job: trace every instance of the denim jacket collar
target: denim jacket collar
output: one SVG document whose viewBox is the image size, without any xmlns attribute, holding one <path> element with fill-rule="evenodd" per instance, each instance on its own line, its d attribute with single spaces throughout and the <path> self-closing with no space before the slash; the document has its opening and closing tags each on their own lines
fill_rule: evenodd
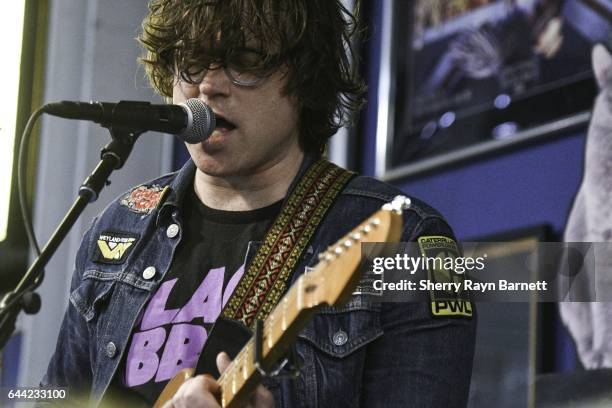
<svg viewBox="0 0 612 408">
<path fill-rule="evenodd" d="M 169 186 L 170 190 L 161 206 L 156 219 L 156 226 L 164 221 L 163 218 L 167 217 L 175 210 L 181 207 L 183 199 L 188 190 L 187 189 L 192 187 L 195 177 L 196 167 L 193 161 L 189 159 L 178 172 L 176 176 Z M 318 160 L 321 156 L 317 154 L 305 153 L 296 177 L 292 181 L 289 187 L 288 192 L 283 200 L 286 201 L 290 194 L 289 194 L 295 187 L 300 178 L 304 174 L 311 164 Z"/>
<path fill-rule="evenodd" d="M 192 188 L 196 170 L 196 167 L 193 161 L 189 159 L 178 172 L 176 176 L 169 186 L 170 191 L 167 195 L 165 201 L 162 203 L 156 219 L 156 225 L 158 225 L 162 222 L 164 217 L 166 217 L 182 205 L 182 201 L 186 193 L 188 188 Z"/>
</svg>

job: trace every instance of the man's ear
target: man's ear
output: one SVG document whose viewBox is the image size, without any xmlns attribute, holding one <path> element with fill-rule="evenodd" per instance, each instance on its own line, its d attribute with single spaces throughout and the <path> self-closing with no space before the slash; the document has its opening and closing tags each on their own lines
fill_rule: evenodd
<svg viewBox="0 0 612 408">
<path fill-rule="evenodd" d="M 605 87 L 607 82 L 612 82 L 612 56 L 609 51 L 604 45 L 599 43 L 594 46 L 592 52 L 592 64 L 596 79 L 600 88 L 601 89 Z"/>
</svg>

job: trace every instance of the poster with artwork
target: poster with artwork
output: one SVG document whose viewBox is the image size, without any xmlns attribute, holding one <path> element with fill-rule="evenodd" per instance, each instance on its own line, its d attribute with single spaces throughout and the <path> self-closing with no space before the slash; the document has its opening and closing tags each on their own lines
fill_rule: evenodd
<svg viewBox="0 0 612 408">
<path fill-rule="evenodd" d="M 612 46 L 612 0 L 418 0 L 414 2 L 394 1 L 392 16 L 394 54 L 389 67 L 393 74 L 393 116 L 388 134 L 386 161 L 387 168 L 393 168 L 488 142 L 504 141 L 503 145 L 528 131 L 589 110 L 596 94 L 596 87 L 590 65 L 590 53 L 595 42 Z"/>
</svg>

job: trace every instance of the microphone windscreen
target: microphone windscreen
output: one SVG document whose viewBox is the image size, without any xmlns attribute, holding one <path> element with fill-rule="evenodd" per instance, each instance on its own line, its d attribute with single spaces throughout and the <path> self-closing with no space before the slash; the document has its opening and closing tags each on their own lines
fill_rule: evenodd
<svg viewBox="0 0 612 408">
<path fill-rule="evenodd" d="M 185 107 L 189 117 L 188 125 L 184 131 L 177 135 L 184 141 L 191 144 L 197 144 L 207 139 L 211 135 L 215 128 L 216 124 L 214 113 L 210 107 L 202 101 L 196 98 L 192 98 L 180 105 Z"/>
</svg>

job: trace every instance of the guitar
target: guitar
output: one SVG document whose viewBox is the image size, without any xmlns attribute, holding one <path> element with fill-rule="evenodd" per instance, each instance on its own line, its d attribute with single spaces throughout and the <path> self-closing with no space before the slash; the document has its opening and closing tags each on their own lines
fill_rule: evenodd
<svg viewBox="0 0 612 408">
<path fill-rule="evenodd" d="M 260 332 L 262 337 L 258 343 L 249 333 L 246 341 L 227 368 L 218 378 L 221 389 L 220 402 L 222 407 L 235 408 L 245 404 L 261 378 L 260 367 L 272 367 L 285 355 L 291 345 L 317 308 L 324 305 L 340 306 L 346 303 L 355 289 L 359 281 L 358 267 L 361 260 L 360 242 L 399 242 L 403 223 L 401 215 L 403 210 L 409 208 L 410 200 L 403 196 L 397 196 L 392 202 L 388 203 L 325 251 L 319 254 L 319 261 L 313 270 L 300 276 L 264 321 Z M 203 371 L 196 368 L 182 370 L 168 383 L 156 401 L 154 408 L 161 408 L 176 392 L 185 381 Z M 213 361 L 216 356 L 216 351 L 208 354 Z M 256 353 L 259 357 L 259 367 L 255 362 Z M 255 351 L 256 343 L 260 347 L 259 354 Z"/>
</svg>

